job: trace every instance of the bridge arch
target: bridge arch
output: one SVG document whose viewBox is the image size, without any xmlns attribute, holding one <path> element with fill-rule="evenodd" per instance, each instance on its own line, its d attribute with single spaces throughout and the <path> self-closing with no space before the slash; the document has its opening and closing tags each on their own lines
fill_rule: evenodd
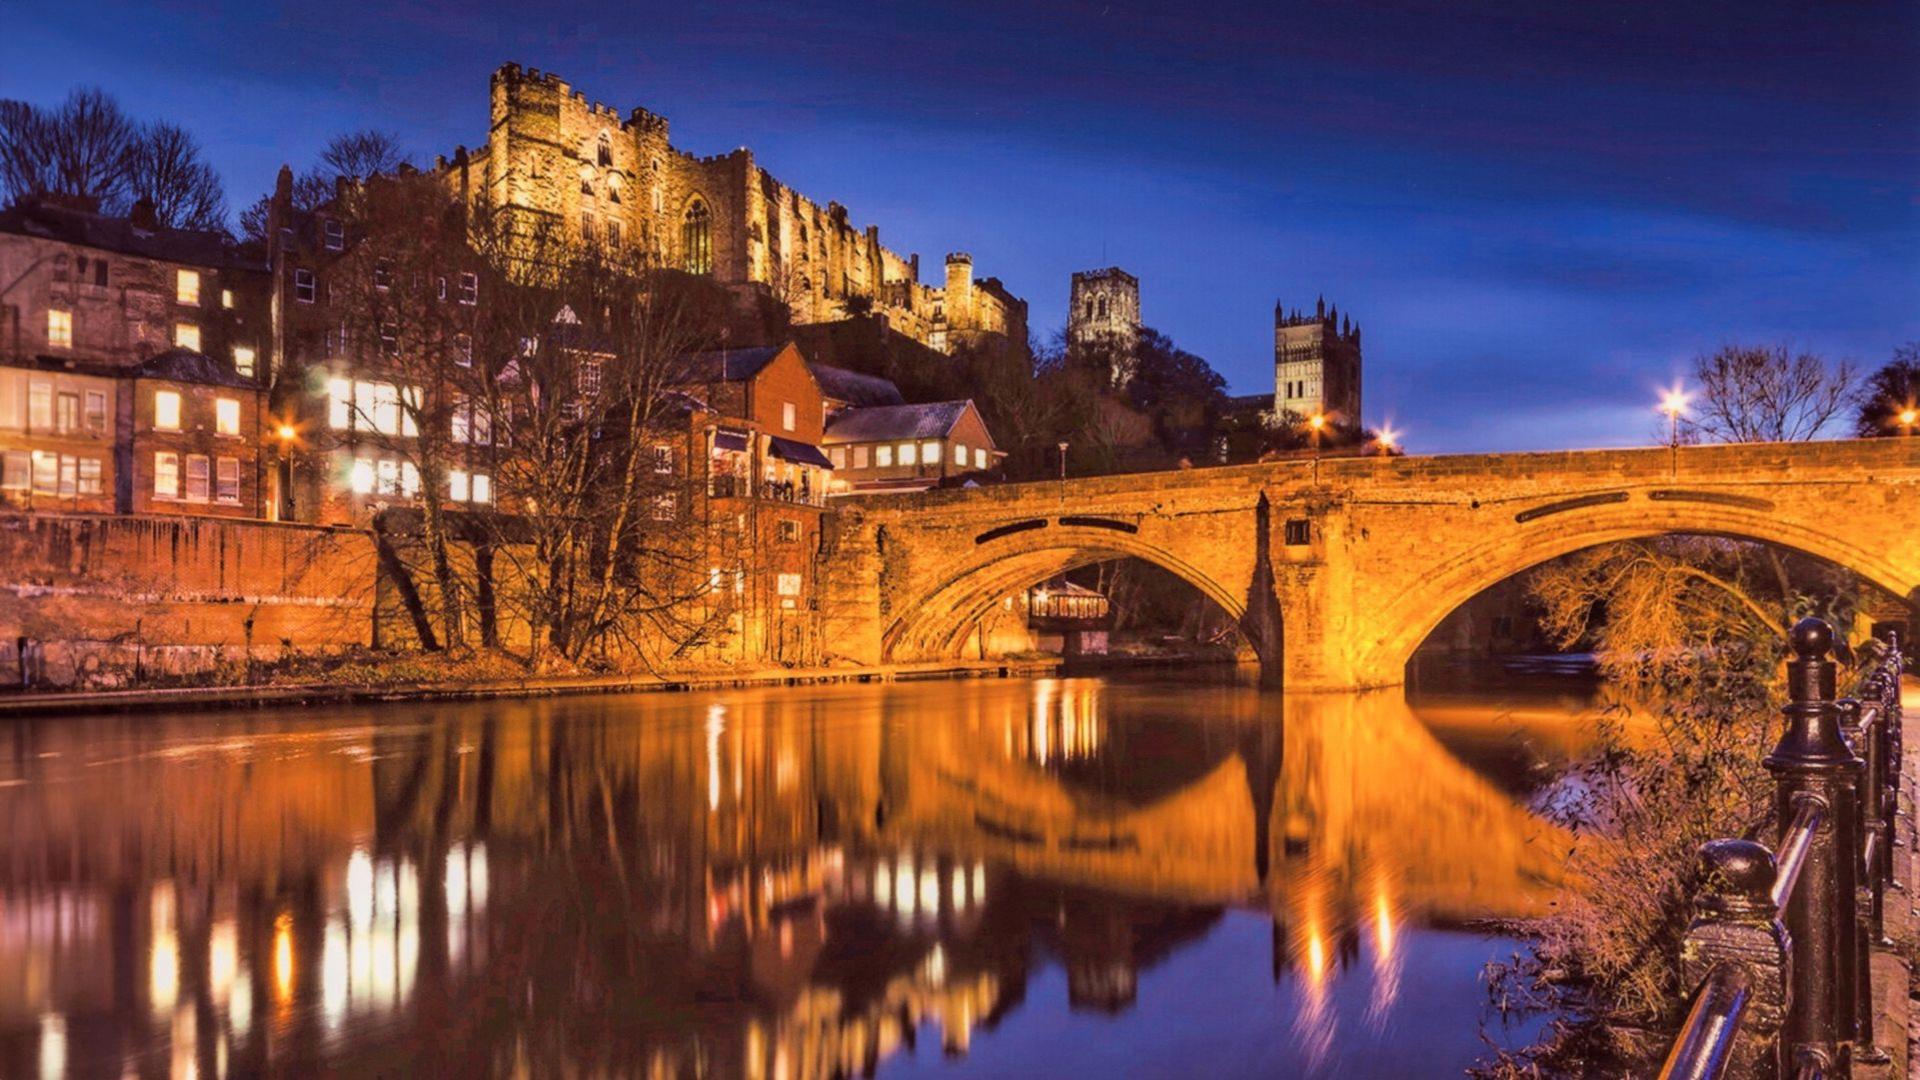
<svg viewBox="0 0 1920 1080">
<path fill-rule="evenodd" d="M 1777 515 L 1769 508 L 1680 502 L 1661 503 L 1648 501 L 1582 508 L 1494 531 L 1425 571 L 1416 588 L 1405 591 L 1377 619 L 1383 633 L 1357 658 L 1360 671 L 1398 683 L 1411 656 L 1447 616 L 1487 588 L 1558 557 L 1601 544 L 1680 534 L 1716 536 L 1768 544 L 1821 559 L 1850 571 L 1914 607 L 1920 600 L 1920 544 L 1905 551 L 1878 551 L 1854 542 L 1842 533 L 1848 517 L 1838 513 L 1813 525 Z"/>
<path fill-rule="evenodd" d="M 1057 575 L 1093 563 L 1129 557 L 1149 562 L 1179 577 L 1222 608 L 1237 623 L 1246 613 L 1246 598 L 1180 556 L 1135 535 L 1112 530 L 1065 525 L 1008 533 L 981 543 L 973 556 L 939 575 L 935 585 L 918 595 L 907 598 L 895 608 L 903 613 L 886 626 L 881 644 L 886 660 L 935 659 L 958 655 L 966 636 L 998 600 Z"/>
</svg>

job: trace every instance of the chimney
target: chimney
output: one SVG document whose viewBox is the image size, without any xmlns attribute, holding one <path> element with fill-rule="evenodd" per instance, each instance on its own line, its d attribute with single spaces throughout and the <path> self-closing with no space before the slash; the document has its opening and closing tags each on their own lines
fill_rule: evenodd
<svg viewBox="0 0 1920 1080">
<path fill-rule="evenodd" d="M 128 221 L 136 227 L 148 230 L 157 230 L 160 226 L 155 205 L 151 199 L 143 196 L 133 203 L 128 214 Z"/>
</svg>

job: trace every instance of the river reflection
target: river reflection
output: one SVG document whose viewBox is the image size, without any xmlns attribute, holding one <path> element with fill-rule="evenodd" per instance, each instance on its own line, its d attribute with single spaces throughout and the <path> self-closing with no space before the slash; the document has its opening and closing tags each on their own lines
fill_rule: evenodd
<svg viewBox="0 0 1920 1080">
<path fill-rule="evenodd" d="M 278 1072 L 801 1077 L 889 1072 L 1343 1075 L 1453 1075 L 1479 1053 L 1477 969 L 1507 944 L 1460 928 L 1471 919 L 1537 912 L 1555 884 L 1566 837 L 1526 811 L 1527 794 L 1580 739 L 1568 708 L 1435 701 L 1431 723 L 1399 693 L 1280 697 L 1229 681 L 1042 679 L 44 721 L 7 730 L 0 780 L 0 1076 L 211 1076 Z"/>
</svg>

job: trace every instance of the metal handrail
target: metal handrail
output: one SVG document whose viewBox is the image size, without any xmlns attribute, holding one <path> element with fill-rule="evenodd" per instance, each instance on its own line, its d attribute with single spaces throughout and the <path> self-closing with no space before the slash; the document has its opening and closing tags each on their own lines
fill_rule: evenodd
<svg viewBox="0 0 1920 1080">
<path fill-rule="evenodd" d="M 1778 870 L 1771 894 L 1771 899 L 1777 908 L 1784 908 L 1792 894 L 1803 869 L 1815 835 L 1825 822 L 1827 806 L 1816 797 L 1802 796 L 1794 800 L 1795 812 L 1781 839 L 1777 859 Z"/>
<path fill-rule="evenodd" d="M 1717 1080 L 1724 1075 L 1732 1060 L 1739 1029 L 1753 998 L 1754 977 L 1751 969 L 1743 963 L 1727 961 L 1716 965 L 1703 980 L 1693 1006 L 1659 1074 L 1660 1080 Z"/>
</svg>

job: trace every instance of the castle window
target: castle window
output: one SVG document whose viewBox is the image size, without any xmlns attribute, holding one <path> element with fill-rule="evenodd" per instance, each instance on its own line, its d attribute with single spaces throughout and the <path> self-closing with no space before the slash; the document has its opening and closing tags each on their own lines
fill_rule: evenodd
<svg viewBox="0 0 1920 1080">
<path fill-rule="evenodd" d="M 612 202 L 617 203 L 621 202 L 621 176 L 617 173 L 610 173 L 607 179 L 608 198 Z"/>
<path fill-rule="evenodd" d="M 704 202 L 696 198 L 689 206 L 683 218 L 682 229 L 683 269 L 690 273 L 705 274 L 712 272 L 712 255 L 710 213 Z"/>
<path fill-rule="evenodd" d="M 599 134 L 597 142 L 597 159 L 600 166 L 610 166 L 612 162 L 611 142 L 609 133 L 604 131 Z"/>
<path fill-rule="evenodd" d="M 1287 519 L 1284 526 L 1284 543 L 1288 546 L 1304 546 L 1310 544 L 1310 523 L 1308 519 Z"/>
<path fill-rule="evenodd" d="M 1098 309 L 1097 314 L 1097 318 L 1104 319 L 1108 316 L 1108 303 L 1107 298 L 1103 296 L 1098 299 L 1097 305 Z"/>
<path fill-rule="evenodd" d="M 606 238 L 609 249 L 615 251 L 620 249 L 622 242 L 622 225 L 620 221 L 610 218 L 606 224 Z"/>
<path fill-rule="evenodd" d="M 580 168 L 580 193 L 583 197 L 592 198 L 595 194 L 593 186 L 593 171 L 590 166 L 583 164 Z"/>
</svg>

